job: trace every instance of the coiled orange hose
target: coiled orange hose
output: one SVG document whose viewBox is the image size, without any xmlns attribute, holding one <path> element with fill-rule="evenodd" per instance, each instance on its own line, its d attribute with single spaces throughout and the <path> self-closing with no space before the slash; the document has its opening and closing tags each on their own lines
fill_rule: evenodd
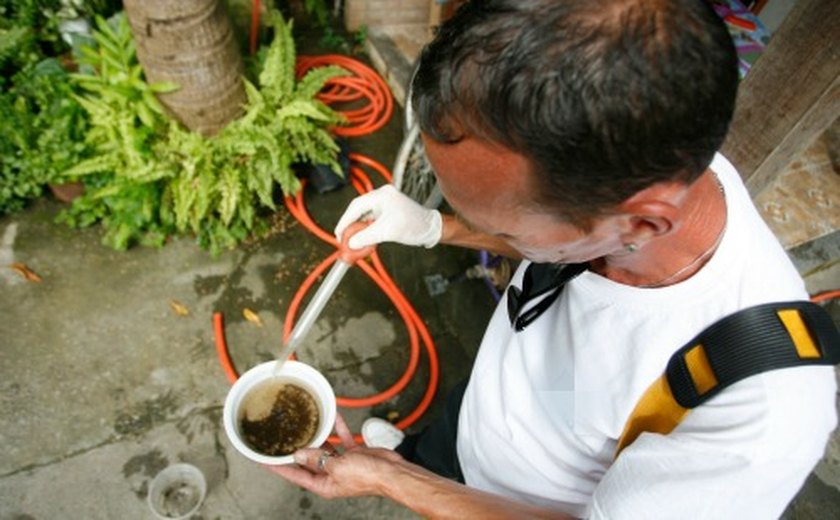
<svg viewBox="0 0 840 520">
<path fill-rule="evenodd" d="M 367 135 L 379 129 L 387 123 L 393 112 L 393 100 L 388 85 L 376 71 L 359 61 L 345 56 L 332 54 L 320 56 L 299 56 L 295 73 L 301 78 L 309 69 L 330 65 L 338 65 L 352 74 L 351 76 L 340 77 L 329 80 L 317 98 L 343 114 L 348 121 L 348 125 L 333 128 L 333 132 L 338 135 L 348 137 Z M 338 103 L 358 104 L 359 100 L 364 102 L 361 107 L 343 109 L 333 106 Z"/>
</svg>

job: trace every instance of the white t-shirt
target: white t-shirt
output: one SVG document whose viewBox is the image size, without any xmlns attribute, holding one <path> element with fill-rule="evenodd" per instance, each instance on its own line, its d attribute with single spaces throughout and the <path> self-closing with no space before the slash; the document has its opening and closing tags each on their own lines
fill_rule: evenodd
<svg viewBox="0 0 840 520">
<path fill-rule="evenodd" d="M 741 380 L 696 409 L 669 435 L 644 433 L 614 461 L 616 443 L 633 408 L 648 386 L 662 374 L 671 354 L 716 320 L 745 307 L 767 302 L 808 299 L 803 282 L 788 257 L 757 212 L 734 167 L 719 154 L 711 164 L 726 192 L 727 223 L 721 244 L 706 265 L 688 280 L 663 288 L 638 288 L 620 284 L 588 271 L 571 281 L 550 309 L 520 333 L 512 331 L 504 298 L 494 313 L 478 353 L 460 413 L 457 450 L 467 485 L 581 517 L 620 519 L 693 518 L 777 518 L 819 460 L 836 422 L 834 368 L 815 366 L 777 370 Z M 521 288 L 524 262 L 511 282 Z"/>
</svg>

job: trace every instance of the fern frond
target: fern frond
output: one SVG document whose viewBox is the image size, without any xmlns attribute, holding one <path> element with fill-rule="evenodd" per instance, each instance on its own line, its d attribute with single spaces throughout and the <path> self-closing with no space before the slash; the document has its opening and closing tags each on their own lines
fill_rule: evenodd
<svg viewBox="0 0 840 520">
<path fill-rule="evenodd" d="M 271 23 L 274 28 L 275 34 L 266 56 L 263 70 L 259 76 L 259 82 L 264 91 L 277 101 L 281 101 L 287 99 L 294 93 L 296 56 L 294 41 L 292 35 L 292 21 L 286 23 L 279 12 L 273 11 L 271 17 Z"/>
<path fill-rule="evenodd" d="M 293 20 L 284 23 L 281 16 L 277 22 L 277 26 L 283 25 L 280 41 L 282 45 L 283 55 L 283 71 L 284 85 L 287 85 L 288 93 L 292 94 L 294 90 L 296 78 L 296 62 L 297 60 L 295 43 L 293 37 Z"/>
<path fill-rule="evenodd" d="M 334 110 L 324 103 L 316 99 L 311 100 L 312 105 L 328 119 L 328 125 L 343 125 L 348 123 L 346 116 L 343 114 Z"/>
<path fill-rule="evenodd" d="M 118 166 L 111 155 L 100 155 L 85 160 L 77 164 L 71 168 L 63 172 L 60 176 L 69 178 L 80 177 L 95 173 L 104 172 L 111 172 Z"/>
<path fill-rule="evenodd" d="M 345 77 L 351 74 L 348 71 L 338 66 L 327 66 L 310 69 L 300 81 L 295 90 L 295 97 L 307 100 L 316 96 L 323 88 L 325 83 L 333 78 Z"/>
<path fill-rule="evenodd" d="M 243 78 L 244 89 L 246 93 L 247 101 L 245 105 L 245 114 L 238 119 L 230 123 L 225 129 L 229 129 L 234 130 L 238 127 L 250 127 L 256 124 L 260 115 L 264 114 L 266 103 L 265 99 L 263 95 L 256 86 L 246 79 Z"/>
<path fill-rule="evenodd" d="M 283 192 L 288 195 L 293 195 L 297 193 L 299 183 L 295 184 L 296 177 L 292 169 L 292 165 L 294 161 L 294 157 L 288 147 L 284 147 L 278 150 L 277 157 L 277 165 L 272 167 L 271 174 L 276 183 L 280 185 Z"/>
<path fill-rule="evenodd" d="M 297 99 L 285 105 L 276 112 L 277 119 L 284 120 L 290 118 L 298 118 L 300 117 L 312 119 L 326 123 L 330 121 L 330 117 L 319 110 L 317 106 L 310 100 L 305 100 Z"/>
<path fill-rule="evenodd" d="M 218 190 L 221 197 L 219 201 L 219 212 L 222 222 L 226 225 L 230 224 L 240 200 L 241 194 L 241 188 L 238 175 L 231 167 L 222 171 L 219 178 Z"/>
<path fill-rule="evenodd" d="M 93 118 L 100 116 L 110 115 L 111 109 L 107 104 L 97 99 L 83 96 L 78 96 L 74 94 L 73 97 L 88 113 Z"/>
<path fill-rule="evenodd" d="M 254 225 L 254 220 L 256 213 L 254 205 L 250 204 L 242 204 L 239 208 L 238 217 L 243 223 L 245 228 L 249 230 L 253 229 Z"/>
<path fill-rule="evenodd" d="M 197 232 L 201 229 L 202 223 L 207 222 L 212 211 L 214 205 L 219 198 L 216 193 L 217 177 L 214 169 L 208 168 L 207 170 L 201 171 L 199 177 L 194 181 L 193 188 L 196 193 L 196 197 L 193 210 L 192 221 L 192 229 Z"/>
<path fill-rule="evenodd" d="M 191 179 L 181 178 L 176 178 L 169 185 L 172 194 L 173 202 L 173 209 L 175 216 L 175 222 L 176 228 L 180 231 L 187 230 L 190 223 L 192 211 L 197 197 L 197 191 L 193 188 Z"/>
</svg>

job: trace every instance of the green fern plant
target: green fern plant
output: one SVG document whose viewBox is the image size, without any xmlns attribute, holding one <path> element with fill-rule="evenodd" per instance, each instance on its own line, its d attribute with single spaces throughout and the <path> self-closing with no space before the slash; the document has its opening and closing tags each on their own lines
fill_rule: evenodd
<svg viewBox="0 0 840 520">
<path fill-rule="evenodd" d="M 271 18 L 275 34 L 267 53 L 259 77 L 259 88 L 243 78 L 248 99 L 244 116 L 232 122 L 218 134 L 204 142 L 196 135 L 184 135 L 184 131 L 176 127 L 172 131 L 173 155 L 184 155 L 185 150 L 190 150 L 190 159 L 181 159 L 185 167 L 177 178 L 171 180 L 167 192 L 167 200 L 171 200 L 176 227 L 181 231 L 190 230 L 198 235 L 200 243 L 214 251 L 235 245 L 249 234 L 263 231 L 262 221 L 256 219 L 260 208 L 275 209 L 274 196 L 278 185 L 284 194 L 295 194 L 301 187 L 293 167 L 300 163 L 327 164 L 340 175 L 341 170 L 336 160 L 338 148 L 328 128 L 344 122 L 342 116 L 314 98 L 329 79 L 348 74 L 340 67 L 325 67 L 313 69 L 298 81 L 295 74 L 296 53 L 291 22 L 287 23 L 275 12 Z"/>
<path fill-rule="evenodd" d="M 98 19 L 95 35 L 97 50 L 84 50 L 84 63 L 98 72 L 93 75 L 80 74 L 73 77 L 88 93 L 78 98 L 90 117 L 92 128 L 86 139 L 98 153 L 65 172 L 69 178 L 83 177 L 92 190 L 76 202 L 63 219 L 73 225 L 87 225 L 100 220 L 106 229 L 105 243 L 121 250 L 134 242 L 161 243 L 171 232 L 195 234 L 200 244 L 214 252 L 234 246 L 247 237 L 261 232 L 267 227 L 259 217 L 262 210 L 275 210 L 276 189 L 291 195 L 301 188 L 293 168 L 300 163 L 328 164 L 340 174 L 336 157 L 338 148 L 328 129 L 344 121 L 341 116 L 315 98 L 327 80 L 347 73 L 339 67 L 314 68 L 298 81 L 295 75 L 296 54 L 291 25 L 274 12 L 271 19 L 276 33 L 258 78 L 259 87 L 245 80 L 247 99 L 245 114 L 211 138 L 187 130 L 166 115 L 154 95 L 175 88 L 169 84 L 148 85 L 142 77 L 127 22 L 121 17 L 114 29 Z"/>
</svg>

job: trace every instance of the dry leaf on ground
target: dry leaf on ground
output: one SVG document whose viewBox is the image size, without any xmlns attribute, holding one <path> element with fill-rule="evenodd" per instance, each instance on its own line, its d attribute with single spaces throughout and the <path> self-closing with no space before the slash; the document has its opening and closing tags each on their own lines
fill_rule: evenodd
<svg viewBox="0 0 840 520">
<path fill-rule="evenodd" d="M 7 267 L 17 272 L 21 276 L 28 281 L 33 282 L 40 282 L 42 281 L 41 277 L 31 270 L 29 267 L 22 263 L 14 262 Z"/>
<path fill-rule="evenodd" d="M 249 321 L 255 324 L 260 327 L 264 326 L 263 325 L 262 321 L 258 314 L 249 308 L 245 308 L 243 311 L 243 316 Z"/>
<path fill-rule="evenodd" d="M 172 310 L 179 316 L 186 316 L 190 314 L 190 312 L 188 308 L 179 302 L 175 300 L 171 300 L 169 304 Z"/>
</svg>

